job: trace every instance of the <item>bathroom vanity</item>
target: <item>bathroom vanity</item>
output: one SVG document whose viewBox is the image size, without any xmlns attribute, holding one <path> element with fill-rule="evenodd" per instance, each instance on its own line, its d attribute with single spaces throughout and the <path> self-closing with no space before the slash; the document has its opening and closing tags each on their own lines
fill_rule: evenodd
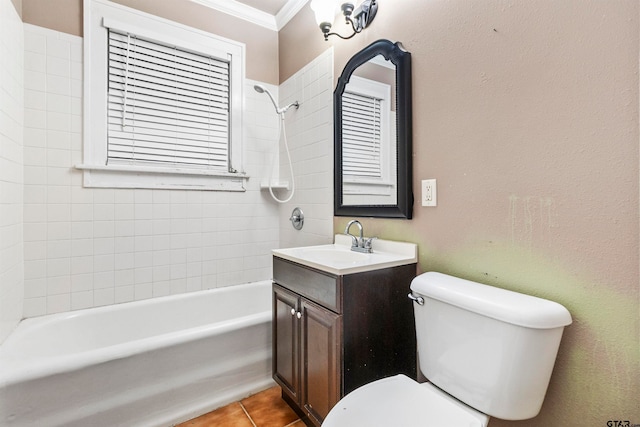
<svg viewBox="0 0 640 427">
<path fill-rule="evenodd" d="M 349 251 L 350 239 L 346 236 L 337 235 L 335 245 L 273 250 L 273 378 L 281 386 L 283 399 L 311 426 L 319 426 L 332 407 L 346 394 L 360 386 L 380 378 L 402 373 L 412 378 L 416 378 L 416 350 L 413 306 L 407 297 L 411 280 L 415 277 L 417 256 L 415 245 L 406 243 L 374 241 L 374 254 L 361 254 Z"/>
</svg>

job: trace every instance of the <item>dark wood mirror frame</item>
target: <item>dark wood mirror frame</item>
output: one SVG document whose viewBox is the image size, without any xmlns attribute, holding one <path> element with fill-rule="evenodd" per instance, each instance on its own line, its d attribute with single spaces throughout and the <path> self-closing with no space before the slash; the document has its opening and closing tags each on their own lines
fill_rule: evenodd
<svg viewBox="0 0 640 427">
<path fill-rule="evenodd" d="M 354 55 L 347 63 L 338 80 L 334 95 L 334 216 L 398 218 L 412 219 L 413 203 L 412 176 L 412 113 L 411 54 L 402 48 L 400 44 L 385 40 L 378 40 Z M 342 96 L 352 74 L 356 68 L 380 54 L 396 66 L 396 117 L 397 139 L 397 205 L 343 205 L 342 151 Z"/>
</svg>

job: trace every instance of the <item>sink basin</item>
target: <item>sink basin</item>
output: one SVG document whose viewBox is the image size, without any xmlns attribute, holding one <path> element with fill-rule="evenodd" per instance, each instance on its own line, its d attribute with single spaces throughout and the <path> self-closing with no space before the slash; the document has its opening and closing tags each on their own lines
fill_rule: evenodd
<svg viewBox="0 0 640 427">
<path fill-rule="evenodd" d="M 351 237 L 343 235 L 335 235 L 335 244 L 302 247 L 273 250 L 273 255 L 285 259 L 330 273 L 338 275 L 349 274 L 409 264 L 417 262 L 417 246 L 412 243 L 397 242 L 377 239 L 373 243 L 373 253 L 369 254 L 351 251 Z"/>
<path fill-rule="evenodd" d="M 350 249 L 346 250 L 340 247 L 336 247 L 335 245 L 329 245 L 325 247 L 315 247 L 303 248 L 299 251 L 302 256 L 310 260 L 314 260 L 321 263 L 339 263 L 350 264 L 367 261 L 367 254 L 351 251 Z"/>
</svg>

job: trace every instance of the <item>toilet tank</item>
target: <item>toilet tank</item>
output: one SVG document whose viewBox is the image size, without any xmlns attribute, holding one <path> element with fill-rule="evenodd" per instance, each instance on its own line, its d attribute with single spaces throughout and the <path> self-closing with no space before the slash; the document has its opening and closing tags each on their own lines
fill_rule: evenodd
<svg viewBox="0 0 640 427">
<path fill-rule="evenodd" d="M 573 322 L 569 313 L 561 304 L 546 300 L 434 272 L 427 272 L 412 280 L 411 289 L 414 297 L 422 297 L 424 304 L 414 303 L 417 340 L 421 371 L 430 382 L 470 406 L 490 416 L 508 420 L 518 420 L 531 418 L 539 414 L 553 368 L 564 327 Z"/>
</svg>

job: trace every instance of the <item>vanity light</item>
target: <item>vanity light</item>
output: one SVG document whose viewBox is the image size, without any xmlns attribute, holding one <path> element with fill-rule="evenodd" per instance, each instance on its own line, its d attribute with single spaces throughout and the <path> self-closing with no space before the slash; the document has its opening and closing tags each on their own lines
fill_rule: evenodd
<svg viewBox="0 0 640 427">
<path fill-rule="evenodd" d="M 354 33 L 346 37 L 334 32 L 330 32 L 333 22 L 338 11 L 338 5 L 341 0 L 311 0 L 311 7 L 315 15 L 316 21 L 322 32 L 326 41 L 330 35 L 335 35 L 343 39 L 350 39 L 369 25 L 373 20 L 376 14 L 378 6 L 377 0 L 364 0 L 357 9 L 354 10 L 354 2 L 346 2 L 341 4 L 340 9 L 345 18 L 347 24 L 351 24 Z"/>
</svg>

